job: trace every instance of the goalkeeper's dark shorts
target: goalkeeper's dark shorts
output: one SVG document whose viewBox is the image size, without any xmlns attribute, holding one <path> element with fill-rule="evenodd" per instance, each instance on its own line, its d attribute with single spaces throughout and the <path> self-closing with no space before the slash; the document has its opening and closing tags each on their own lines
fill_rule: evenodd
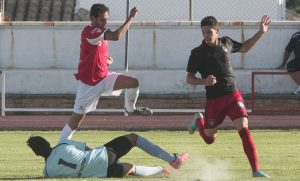
<svg viewBox="0 0 300 181">
<path fill-rule="evenodd" d="M 133 147 L 130 141 L 124 136 L 120 136 L 107 143 L 104 145 L 107 149 L 108 159 L 108 164 L 107 177 L 122 177 L 124 169 L 122 164 L 118 163 L 119 158 L 120 158 L 128 153 L 132 148 Z"/>
</svg>

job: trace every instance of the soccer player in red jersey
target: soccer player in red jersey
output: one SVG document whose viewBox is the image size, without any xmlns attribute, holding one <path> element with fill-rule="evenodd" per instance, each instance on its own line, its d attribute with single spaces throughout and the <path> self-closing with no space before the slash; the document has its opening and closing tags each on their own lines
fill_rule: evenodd
<svg viewBox="0 0 300 181">
<path fill-rule="evenodd" d="M 228 37 L 223 37 L 219 38 L 219 27 L 216 18 L 212 16 L 205 17 L 201 22 L 201 26 L 202 34 L 204 39 L 199 47 L 194 48 L 191 52 L 187 67 L 187 75 L 186 79 L 188 84 L 195 85 L 204 85 L 206 90 L 206 96 L 207 100 L 205 108 L 205 113 L 204 117 L 201 113 L 196 114 L 188 129 L 190 134 L 192 134 L 198 129 L 200 135 L 207 144 L 212 144 L 216 139 L 218 127 L 223 121 L 227 115 L 230 117 L 242 140 L 244 151 L 250 163 L 254 177 L 269 177 L 268 175 L 259 170 L 257 150 L 254 141 L 248 128 L 248 117 L 243 98 L 237 87 L 230 60 L 230 54 L 236 52 L 245 53 L 249 51 L 262 36 L 266 32 L 271 21 L 269 17 L 265 15 L 261 19 L 259 31 L 249 39 L 242 43 L 237 42 Z M 201 73 L 201 78 L 196 77 L 196 73 Z"/>
<path fill-rule="evenodd" d="M 87 113 L 95 110 L 100 96 L 112 95 L 116 96 L 120 95 L 122 89 L 125 89 L 125 110 L 128 114 L 151 115 L 153 110 L 145 107 L 139 107 L 135 105 L 139 94 L 139 83 L 136 78 L 122 74 L 113 72 L 109 72 L 108 67 L 112 62 L 112 58 L 109 57 L 108 46 L 108 40 L 115 41 L 119 40 L 128 30 L 138 12 L 138 8 L 135 7 L 131 9 L 128 19 L 115 31 L 106 28 L 109 16 L 109 8 L 103 4 L 93 4 L 90 11 L 91 25 L 86 26 L 83 30 L 81 34 L 80 57 L 80 61 L 78 67 L 78 72 L 74 75 L 78 81 L 78 84 L 73 113 L 69 121 L 62 130 L 60 140 L 67 139 L 71 139 L 73 132 L 77 129 Z"/>
</svg>

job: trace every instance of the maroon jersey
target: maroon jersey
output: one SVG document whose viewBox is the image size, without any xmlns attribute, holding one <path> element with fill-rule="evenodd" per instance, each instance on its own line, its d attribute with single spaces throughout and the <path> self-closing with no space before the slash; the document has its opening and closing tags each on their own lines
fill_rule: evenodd
<svg viewBox="0 0 300 181">
<path fill-rule="evenodd" d="M 199 47 L 194 48 L 191 52 L 188 63 L 187 68 L 187 72 L 195 74 L 195 73 L 199 72 L 204 80 L 208 75 L 212 75 L 216 77 L 217 83 L 212 86 L 205 86 L 206 92 L 206 96 L 208 99 L 215 98 L 225 95 L 229 94 L 237 90 L 236 82 L 234 77 L 230 59 L 230 54 L 238 51 L 242 46 L 242 44 L 233 40 L 228 37 L 223 37 L 218 39 L 218 44 L 215 46 L 209 46 L 203 41 Z"/>
<path fill-rule="evenodd" d="M 77 80 L 81 80 L 84 83 L 90 85 L 95 85 L 105 78 L 108 73 L 107 58 L 108 60 L 108 44 L 106 40 L 104 40 L 104 32 L 108 29 L 104 28 L 101 28 L 93 26 L 86 26 L 83 30 L 81 36 L 81 40 L 80 61 L 78 67 L 78 72 L 75 76 Z"/>
</svg>

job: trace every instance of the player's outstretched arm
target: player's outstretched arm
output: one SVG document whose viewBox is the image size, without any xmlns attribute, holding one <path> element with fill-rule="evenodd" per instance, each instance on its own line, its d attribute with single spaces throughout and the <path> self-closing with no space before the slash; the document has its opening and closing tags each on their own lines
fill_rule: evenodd
<svg viewBox="0 0 300 181">
<path fill-rule="evenodd" d="M 115 41 L 120 40 L 128 30 L 130 27 L 130 26 L 132 23 L 138 12 L 139 11 L 137 7 L 133 7 L 130 12 L 128 19 L 115 31 L 106 31 L 104 35 L 104 37 L 106 40 L 110 40 Z"/>
<path fill-rule="evenodd" d="M 244 42 L 242 47 L 239 51 L 239 52 L 244 53 L 248 52 L 256 43 L 261 37 L 263 34 L 267 32 L 269 24 L 271 23 L 271 19 L 268 17 L 270 16 L 264 15 L 261 20 L 260 24 L 260 28 L 258 32 L 253 36 L 249 39 Z"/>
</svg>

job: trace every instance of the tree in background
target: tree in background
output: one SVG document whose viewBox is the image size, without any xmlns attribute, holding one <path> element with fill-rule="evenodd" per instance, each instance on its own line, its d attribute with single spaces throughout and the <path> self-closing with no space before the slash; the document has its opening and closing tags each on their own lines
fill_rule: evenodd
<svg viewBox="0 0 300 181">
<path fill-rule="evenodd" d="M 299 14 L 300 14 L 300 0 L 287 0 L 286 3 L 287 10 L 288 9 L 293 10 L 294 11 Z"/>
</svg>

